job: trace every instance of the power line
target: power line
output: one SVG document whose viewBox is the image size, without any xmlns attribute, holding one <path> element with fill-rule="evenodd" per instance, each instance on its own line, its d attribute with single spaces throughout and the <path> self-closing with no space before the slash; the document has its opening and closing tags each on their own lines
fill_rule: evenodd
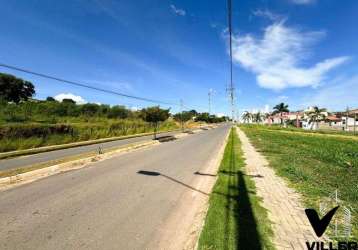
<svg viewBox="0 0 358 250">
<path fill-rule="evenodd" d="M 98 91 L 115 95 L 128 98 L 144 101 L 153 103 L 169 105 L 176 105 L 178 106 L 180 104 L 174 103 L 166 102 L 158 100 L 141 97 L 125 94 L 117 92 L 96 87 L 83 83 L 67 80 L 52 76 L 40 73 L 35 72 L 27 69 L 17 67 L 1 63 L 0 62 L 0 67 L 4 67 L 10 69 L 26 73 L 45 78 L 65 83 L 85 88 Z"/>
</svg>

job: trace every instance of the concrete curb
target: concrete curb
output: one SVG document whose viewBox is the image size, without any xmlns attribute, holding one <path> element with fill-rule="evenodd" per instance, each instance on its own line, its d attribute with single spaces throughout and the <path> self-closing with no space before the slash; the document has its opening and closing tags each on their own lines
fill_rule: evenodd
<svg viewBox="0 0 358 250">
<path fill-rule="evenodd" d="M 85 167 L 90 164 L 96 162 L 108 159 L 116 156 L 121 153 L 130 152 L 140 148 L 144 148 L 152 145 L 161 144 L 157 141 L 151 141 L 147 141 L 130 145 L 125 147 L 120 148 L 110 152 L 81 159 L 67 162 L 35 170 L 8 177 L 0 178 L 0 191 L 4 190 L 27 183 L 60 173 Z"/>
</svg>

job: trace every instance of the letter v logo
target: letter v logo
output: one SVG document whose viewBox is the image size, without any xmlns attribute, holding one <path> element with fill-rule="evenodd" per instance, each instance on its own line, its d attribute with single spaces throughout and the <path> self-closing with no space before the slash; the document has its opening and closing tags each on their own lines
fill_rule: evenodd
<svg viewBox="0 0 358 250">
<path fill-rule="evenodd" d="M 319 219 L 319 217 L 317 213 L 314 209 L 305 209 L 306 216 L 307 216 L 313 229 L 314 229 L 315 233 L 318 237 L 321 237 L 325 231 L 329 224 L 336 211 L 339 207 L 339 205 L 331 210 L 321 219 Z"/>
</svg>

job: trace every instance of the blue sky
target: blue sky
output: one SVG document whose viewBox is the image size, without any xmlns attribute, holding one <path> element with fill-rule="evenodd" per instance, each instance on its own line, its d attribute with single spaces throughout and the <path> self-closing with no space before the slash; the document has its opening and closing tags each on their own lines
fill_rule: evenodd
<svg viewBox="0 0 358 250">
<path fill-rule="evenodd" d="M 177 1 L 153 0 L 122 1 L 100 0 L 47 1 L 41 0 L 13 1 L 0 0 L 2 12 L 0 44 L 0 62 L 75 81 L 128 94 L 177 103 L 183 98 L 185 106 L 202 111 L 208 110 L 208 91 L 212 89 L 212 112 L 230 114 L 227 95 L 225 90 L 228 83 L 228 59 L 226 1 L 188 0 Z M 332 110 L 344 109 L 348 106 L 358 108 L 358 33 L 356 17 L 358 10 L 358 1 L 352 0 L 339 1 L 319 0 L 259 0 L 241 1 L 233 0 L 233 20 L 234 82 L 236 90 L 236 104 L 238 110 L 266 110 L 282 101 L 288 103 L 291 109 L 302 109 L 310 105 L 324 106 Z M 115 105 L 120 104 L 140 108 L 151 104 L 92 91 L 1 68 L 1 72 L 12 73 L 34 82 L 38 98 L 68 94 L 76 95 L 79 100 Z M 174 112 L 178 110 L 178 106 L 171 106 Z"/>
</svg>

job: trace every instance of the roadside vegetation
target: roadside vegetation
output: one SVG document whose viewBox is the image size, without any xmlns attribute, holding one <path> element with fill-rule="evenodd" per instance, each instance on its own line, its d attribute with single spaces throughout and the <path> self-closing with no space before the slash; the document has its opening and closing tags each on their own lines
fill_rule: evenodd
<svg viewBox="0 0 358 250">
<path fill-rule="evenodd" d="M 319 201 L 335 192 L 337 188 L 343 204 L 351 208 L 353 217 L 353 233 L 354 239 L 358 239 L 358 142 L 355 138 L 351 138 L 348 136 L 327 136 L 320 134 L 287 132 L 282 134 L 281 129 L 264 126 L 254 126 L 242 125 L 241 128 L 247 135 L 256 148 L 269 160 L 271 167 L 275 169 L 277 174 L 286 178 L 293 187 L 302 194 L 307 207 L 319 208 Z"/>
<path fill-rule="evenodd" d="M 271 239 L 273 234 L 267 215 L 267 211 L 260 205 L 261 199 L 256 196 L 255 185 L 251 177 L 244 174 L 244 169 L 245 165 L 240 142 L 235 130 L 232 129 L 218 173 L 218 178 L 210 197 L 209 206 L 204 227 L 200 236 L 198 249 L 274 249 Z"/>
<path fill-rule="evenodd" d="M 173 130 L 181 127 L 192 126 L 196 122 L 213 123 L 225 121 L 227 118 L 198 112 L 194 110 L 186 111 L 174 115 L 170 114 L 169 109 L 164 109 L 157 106 L 145 108 L 138 110 L 133 110 L 121 105 L 110 105 L 91 103 L 79 104 L 71 99 L 64 99 L 58 102 L 54 97 L 49 97 L 45 100 L 32 99 L 35 94 L 35 88 L 32 83 L 8 74 L 0 73 L 0 152 L 3 152 L 76 142 L 104 138 L 130 135 L 144 133 Z"/>
</svg>

